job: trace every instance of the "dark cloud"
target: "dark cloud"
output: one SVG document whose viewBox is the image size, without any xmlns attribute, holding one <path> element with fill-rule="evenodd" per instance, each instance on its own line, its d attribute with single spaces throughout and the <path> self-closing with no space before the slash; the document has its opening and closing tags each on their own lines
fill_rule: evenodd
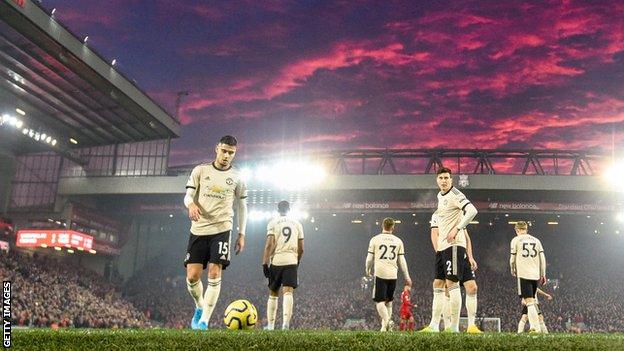
<svg viewBox="0 0 624 351">
<path fill-rule="evenodd" d="M 169 2 L 113 1 L 109 2 L 49 0 L 45 6 L 58 7 L 58 17 L 71 28 L 91 36 L 94 44 L 102 44 L 103 54 L 119 57 L 123 70 L 171 111 L 177 90 L 191 91 L 182 106 L 183 137 L 173 143 L 172 163 L 192 163 L 212 155 L 212 142 L 225 133 L 237 134 L 241 142 L 241 155 L 280 152 L 286 148 L 305 151 L 371 147 L 405 148 L 426 147 L 483 148 L 578 148 L 624 146 L 624 5 L 620 2 L 551 1 L 503 2 L 464 1 L 436 2 L 391 1 L 387 2 L 348 1 L 304 2 L 289 1 Z M 516 167 L 511 160 L 502 167 Z"/>
</svg>

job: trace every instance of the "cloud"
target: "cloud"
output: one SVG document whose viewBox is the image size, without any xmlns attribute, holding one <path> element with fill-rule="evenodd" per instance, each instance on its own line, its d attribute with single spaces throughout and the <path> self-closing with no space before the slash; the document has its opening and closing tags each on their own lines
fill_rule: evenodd
<svg viewBox="0 0 624 351">
<path fill-rule="evenodd" d="M 248 153 L 266 153 L 292 145 L 295 150 L 322 150 L 371 147 L 378 148 L 517 148 L 550 147 L 564 148 L 609 147 L 612 137 L 616 145 L 622 145 L 624 85 L 624 5 L 617 2 L 550 1 L 544 2 L 486 2 L 469 0 L 439 4 L 427 2 L 410 11 L 414 4 L 349 2 L 308 5 L 290 1 L 262 2 L 231 2 L 208 5 L 202 2 L 158 2 L 150 15 L 155 16 L 159 28 L 170 28 L 165 34 L 125 13 L 120 0 L 99 12 L 100 3 L 86 1 L 74 10 L 59 8 L 59 15 L 66 11 L 71 28 L 95 34 L 129 56 L 120 62 L 133 62 L 142 75 L 138 80 L 145 83 L 156 99 L 172 111 L 177 90 L 192 91 L 184 100 L 180 111 L 185 135 L 175 143 L 175 157 L 191 160 L 202 153 L 183 153 L 200 138 L 215 138 L 228 131 L 241 136 Z M 143 43 L 153 41 L 153 32 L 161 33 L 158 48 L 146 55 Z M 166 74 L 145 69 L 159 58 L 168 63 Z M 513 160 L 501 161 L 505 170 L 516 166 Z M 122 35 L 128 48 L 115 41 Z M 101 20 L 87 15 L 102 12 Z"/>
</svg>

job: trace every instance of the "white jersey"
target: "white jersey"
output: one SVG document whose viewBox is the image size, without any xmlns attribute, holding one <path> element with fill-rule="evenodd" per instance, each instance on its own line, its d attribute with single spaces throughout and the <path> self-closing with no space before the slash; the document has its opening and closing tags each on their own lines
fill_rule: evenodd
<svg viewBox="0 0 624 351">
<path fill-rule="evenodd" d="M 515 255 L 515 267 L 516 277 L 529 280 L 539 280 L 542 275 L 545 275 L 545 267 L 541 266 L 546 262 L 542 263 L 541 254 L 542 256 L 544 251 L 540 240 L 535 237 L 528 234 L 522 234 L 513 238 L 511 242 L 511 255 Z"/>
<path fill-rule="evenodd" d="M 287 216 L 280 216 L 269 221 L 267 228 L 267 236 L 274 235 L 276 245 L 274 253 L 271 261 L 271 265 L 281 266 L 298 264 L 298 241 L 304 239 L 303 225 L 300 222 Z"/>
<path fill-rule="evenodd" d="M 444 248 L 441 248 L 442 242 L 446 243 L 446 239 L 439 234 L 439 230 L 438 229 L 437 246 L 437 250 L 435 251 L 445 251 L 443 250 L 447 248 L 450 246 L 446 245 L 445 244 Z M 432 215 L 430 222 L 430 226 L 433 230 L 434 227 L 439 229 L 438 221 L 438 217 L 435 211 Z M 459 231 L 458 236 L 463 235 L 465 236 L 465 228 L 464 230 Z M 456 240 L 457 242 L 457 238 L 456 236 Z"/>
<path fill-rule="evenodd" d="M 195 189 L 195 195 L 193 201 L 199 206 L 201 213 L 199 220 L 191 222 L 191 233 L 195 235 L 212 235 L 224 232 L 232 229 L 234 212 L 233 207 L 234 199 L 243 199 L 247 197 L 247 190 L 246 185 L 242 179 L 238 170 L 234 168 L 230 168 L 226 170 L 219 170 L 212 163 L 197 165 L 192 171 L 185 188 Z"/>
<path fill-rule="evenodd" d="M 374 275 L 379 278 L 386 279 L 397 279 L 398 271 L 398 262 L 399 256 L 404 255 L 404 246 L 402 240 L 395 235 L 387 233 L 382 233 L 374 236 L 369 242 L 368 253 L 373 254 L 374 260 Z"/>
<path fill-rule="evenodd" d="M 438 251 L 443 251 L 452 246 L 461 246 L 465 248 L 467 244 L 464 230 L 459 231 L 453 242 L 449 243 L 446 239 L 446 237 L 451 230 L 459 224 L 463 215 L 464 208 L 470 203 L 462 192 L 452 186 L 451 189 L 445 193 L 439 192 L 437 196 L 438 202 L 438 206 L 435 212 L 435 221 L 439 230 L 437 247 Z M 432 228 L 434 219 L 432 215 Z"/>
</svg>

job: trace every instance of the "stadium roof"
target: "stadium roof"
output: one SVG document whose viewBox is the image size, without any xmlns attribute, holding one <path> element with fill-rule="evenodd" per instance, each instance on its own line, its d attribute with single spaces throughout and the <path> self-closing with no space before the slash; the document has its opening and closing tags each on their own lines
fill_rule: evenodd
<svg viewBox="0 0 624 351">
<path fill-rule="evenodd" d="M 28 129 L 40 134 L 44 133 L 58 140 L 57 148 L 62 152 L 73 148 L 178 137 L 180 133 L 180 124 L 132 82 L 117 71 L 115 67 L 89 48 L 87 44 L 68 30 L 36 3 L 26 0 L 0 0 L 0 115 L 17 117 L 21 122 L 17 129 L 0 128 L 0 147 L 11 149 L 14 153 L 23 153 L 50 150 L 50 143 L 33 142 L 28 136 Z"/>
</svg>

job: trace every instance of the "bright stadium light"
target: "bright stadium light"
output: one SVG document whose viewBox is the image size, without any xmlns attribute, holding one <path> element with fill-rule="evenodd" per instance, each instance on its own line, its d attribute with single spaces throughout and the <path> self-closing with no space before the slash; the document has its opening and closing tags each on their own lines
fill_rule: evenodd
<svg viewBox="0 0 624 351">
<path fill-rule="evenodd" d="M 326 176 L 325 170 L 319 165 L 306 161 L 300 160 L 298 161 L 281 161 L 271 165 L 270 167 L 265 165 L 258 167 L 255 174 L 258 181 L 271 183 L 278 188 L 292 190 L 312 187 L 321 183 Z"/>
<path fill-rule="evenodd" d="M 240 176 L 243 181 L 247 182 L 251 180 L 253 175 L 253 173 L 251 169 L 247 167 L 245 167 L 240 170 Z"/>
<path fill-rule="evenodd" d="M 257 221 L 261 219 L 262 217 L 262 211 L 259 211 L 253 210 L 249 212 L 249 219 L 253 221 Z"/>
<path fill-rule="evenodd" d="M 19 108 L 16 108 L 16 112 L 21 115 L 24 116 L 26 115 L 26 112 Z"/>
<path fill-rule="evenodd" d="M 55 139 L 53 139 L 51 143 L 53 147 L 54 146 L 57 144 L 57 140 Z"/>
<path fill-rule="evenodd" d="M 610 165 L 606 167 L 602 174 L 603 180 L 609 184 L 615 185 L 614 179 L 619 179 L 624 173 L 624 159 L 619 159 L 613 161 Z M 621 189 L 618 186 L 617 189 Z"/>
<path fill-rule="evenodd" d="M 51 12 L 51 15 L 54 16 L 56 12 L 56 8 L 53 8 Z"/>
<path fill-rule="evenodd" d="M 249 216 L 250 220 L 255 221 L 262 221 L 267 220 L 277 215 L 277 213 L 275 212 L 267 211 L 253 210 L 249 212 Z"/>
<path fill-rule="evenodd" d="M 116 58 L 115 60 L 114 58 L 111 63 L 112 66 L 115 66 L 117 62 Z"/>
<path fill-rule="evenodd" d="M 18 122 L 22 122 L 15 117 L 10 115 L 8 115 L 8 116 L 8 124 L 15 127 L 17 126 Z"/>
<path fill-rule="evenodd" d="M 304 220 L 308 218 L 309 217 L 309 213 L 306 211 L 299 209 L 296 205 L 290 210 L 289 215 L 299 220 Z"/>
<path fill-rule="evenodd" d="M 89 37 L 88 35 L 84 37 L 83 42 L 85 45 L 88 41 Z"/>
<path fill-rule="evenodd" d="M 256 170 L 255 174 L 256 178 L 257 179 L 262 182 L 268 182 L 271 178 L 271 172 L 267 166 L 261 166 Z"/>
</svg>

